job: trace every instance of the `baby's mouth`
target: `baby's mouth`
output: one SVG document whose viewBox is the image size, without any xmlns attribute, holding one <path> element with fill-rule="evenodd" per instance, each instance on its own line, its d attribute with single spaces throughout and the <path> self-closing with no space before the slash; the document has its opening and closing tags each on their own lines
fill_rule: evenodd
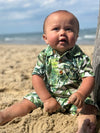
<svg viewBox="0 0 100 133">
<path fill-rule="evenodd" d="M 67 40 L 66 39 L 62 39 L 58 41 L 62 43 L 67 43 Z"/>
</svg>

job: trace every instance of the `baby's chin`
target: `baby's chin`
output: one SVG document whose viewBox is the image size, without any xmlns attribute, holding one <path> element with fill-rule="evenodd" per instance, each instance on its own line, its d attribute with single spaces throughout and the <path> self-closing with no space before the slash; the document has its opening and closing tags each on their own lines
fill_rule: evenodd
<svg viewBox="0 0 100 133">
<path fill-rule="evenodd" d="M 73 48 L 74 47 L 70 47 L 70 48 L 58 49 L 57 52 L 61 55 L 65 53 L 67 51 Z"/>
<path fill-rule="evenodd" d="M 59 51 L 64 52 L 70 49 L 70 46 L 67 44 L 61 44 L 63 45 L 59 45 L 58 48 Z"/>
<path fill-rule="evenodd" d="M 57 51 L 60 55 L 64 54 L 67 50 L 57 50 Z"/>
</svg>

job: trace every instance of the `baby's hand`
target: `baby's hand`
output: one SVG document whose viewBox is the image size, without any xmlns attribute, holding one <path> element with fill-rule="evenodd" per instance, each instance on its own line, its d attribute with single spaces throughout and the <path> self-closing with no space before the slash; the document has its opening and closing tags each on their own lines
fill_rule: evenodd
<svg viewBox="0 0 100 133">
<path fill-rule="evenodd" d="M 79 108 L 81 108 L 83 104 L 85 98 L 84 97 L 80 92 L 76 92 L 70 96 L 68 100 L 68 103 L 74 104 L 75 105 Z"/>
<path fill-rule="evenodd" d="M 49 113 L 52 113 L 58 111 L 61 107 L 59 103 L 57 102 L 55 98 L 51 97 L 45 101 L 44 104 L 44 110 Z"/>
</svg>

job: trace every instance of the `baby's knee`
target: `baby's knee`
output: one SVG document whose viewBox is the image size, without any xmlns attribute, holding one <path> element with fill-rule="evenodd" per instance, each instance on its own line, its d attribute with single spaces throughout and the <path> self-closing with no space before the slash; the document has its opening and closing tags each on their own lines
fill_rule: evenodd
<svg viewBox="0 0 100 133">
<path fill-rule="evenodd" d="M 21 103 L 24 107 L 28 109 L 29 111 L 30 112 L 35 109 L 37 108 L 36 105 L 29 100 L 25 99 L 23 99 L 23 101 Z"/>
</svg>

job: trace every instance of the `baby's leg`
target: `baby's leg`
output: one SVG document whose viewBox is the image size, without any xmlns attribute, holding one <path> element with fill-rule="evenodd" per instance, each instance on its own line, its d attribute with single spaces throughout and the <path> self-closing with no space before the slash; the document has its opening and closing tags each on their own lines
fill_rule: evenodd
<svg viewBox="0 0 100 133">
<path fill-rule="evenodd" d="M 2 125 L 11 120 L 15 118 L 16 117 L 24 116 L 29 113 L 33 110 L 36 109 L 36 105 L 34 104 L 30 101 L 26 99 L 25 99 L 19 103 L 17 103 L 1 111 L 0 112 L 0 125 Z"/>
<path fill-rule="evenodd" d="M 77 120 L 78 120 L 78 129 L 77 133 L 95 133 L 96 127 L 96 120 L 97 108 L 95 106 L 91 105 L 87 105 L 83 104 L 85 105 L 81 108 L 83 109 L 78 109 L 78 113 L 79 111 L 80 113 Z"/>
<path fill-rule="evenodd" d="M 95 133 L 95 126 L 92 122 L 91 123 L 89 119 L 86 119 L 86 121 L 85 119 L 81 129 L 76 133 Z"/>
</svg>

